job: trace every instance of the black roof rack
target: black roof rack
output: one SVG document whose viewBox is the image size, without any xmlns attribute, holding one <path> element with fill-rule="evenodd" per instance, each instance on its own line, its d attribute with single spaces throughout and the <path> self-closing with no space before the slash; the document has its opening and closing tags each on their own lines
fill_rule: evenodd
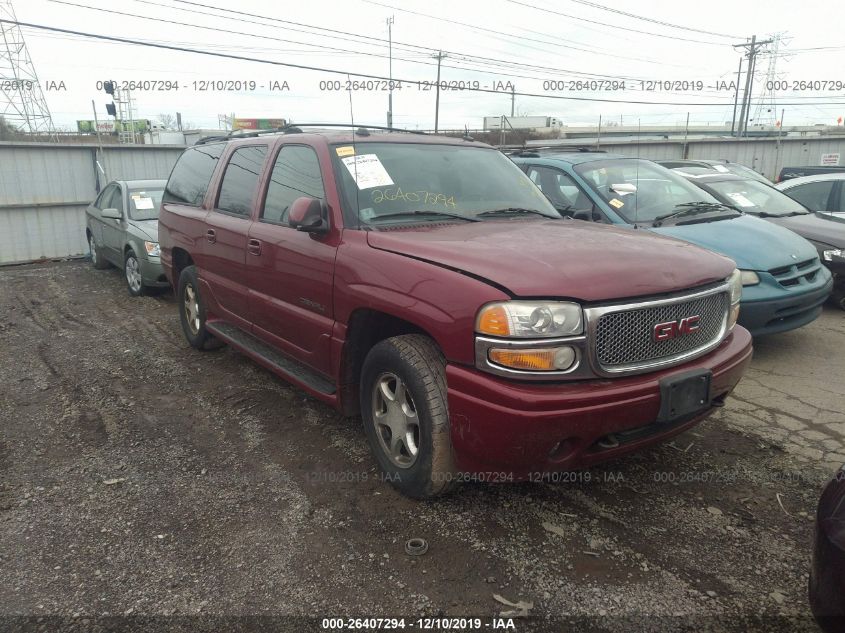
<svg viewBox="0 0 845 633">
<path fill-rule="evenodd" d="M 369 130 L 374 130 L 423 135 L 427 134 L 421 131 L 373 125 L 355 125 L 340 123 L 293 123 L 280 127 L 263 130 L 234 130 L 225 135 L 210 136 L 199 140 L 195 145 L 232 140 L 242 138 L 250 138 L 268 134 L 288 134 L 303 133 L 303 128 L 354 128 L 353 133 L 362 136 L 369 136 Z"/>
<path fill-rule="evenodd" d="M 531 147 L 522 145 L 524 146 L 499 146 L 500 151 L 508 155 L 527 157 L 540 157 L 540 152 L 571 153 L 607 153 L 606 150 L 592 148 L 588 146 L 554 145 L 546 146 L 535 146 Z"/>
</svg>

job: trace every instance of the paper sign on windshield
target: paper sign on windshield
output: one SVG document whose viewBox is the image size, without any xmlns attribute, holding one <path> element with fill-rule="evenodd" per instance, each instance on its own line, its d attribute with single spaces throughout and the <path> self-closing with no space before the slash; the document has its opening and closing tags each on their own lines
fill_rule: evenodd
<svg viewBox="0 0 845 633">
<path fill-rule="evenodd" d="M 341 159 L 343 163 L 355 181 L 359 189 L 363 190 L 369 188 L 394 185 L 394 183 L 376 154 L 364 154 L 364 155 L 350 156 Z"/>
<path fill-rule="evenodd" d="M 726 194 L 733 200 L 741 207 L 753 207 L 756 205 L 751 200 L 746 197 L 741 193 L 736 192 Z"/>
<path fill-rule="evenodd" d="M 133 200 L 136 210 L 154 209 L 154 206 L 152 198 L 134 197 L 133 195 Z"/>
</svg>

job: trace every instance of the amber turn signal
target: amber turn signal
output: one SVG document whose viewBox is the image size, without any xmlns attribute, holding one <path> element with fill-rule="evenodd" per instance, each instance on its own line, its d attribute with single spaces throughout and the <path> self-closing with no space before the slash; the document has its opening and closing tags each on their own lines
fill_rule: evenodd
<svg viewBox="0 0 845 633">
<path fill-rule="evenodd" d="M 525 349 L 493 348 L 489 350 L 488 356 L 490 361 L 496 364 L 513 369 L 528 371 L 564 371 L 572 367 L 576 357 L 573 347 L 566 346 L 557 348 Z"/>
<path fill-rule="evenodd" d="M 488 335 L 506 337 L 510 335 L 510 330 L 507 312 L 503 306 L 499 304 L 494 304 L 483 309 L 478 316 L 477 329 L 479 333 Z"/>
</svg>

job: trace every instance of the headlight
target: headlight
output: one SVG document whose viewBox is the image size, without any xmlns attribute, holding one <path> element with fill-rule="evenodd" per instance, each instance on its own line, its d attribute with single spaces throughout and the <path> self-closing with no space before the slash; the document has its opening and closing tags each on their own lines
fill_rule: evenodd
<svg viewBox="0 0 845 633">
<path fill-rule="evenodd" d="M 759 275 L 754 271 L 748 270 L 740 270 L 742 286 L 747 286 L 756 285 L 760 283 Z"/>
<path fill-rule="evenodd" d="M 744 272 L 754 272 L 752 271 L 745 271 L 735 270 L 727 280 L 729 284 L 729 292 L 731 304 L 729 313 L 728 326 L 729 330 L 733 328 L 737 321 L 740 310 L 740 303 L 742 295 L 743 279 Z"/>
<path fill-rule="evenodd" d="M 160 256 L 161 251 L 160 250 L 160 246 L 158 243 L 145 241 L 144 244 L 146 252 L 150 256 L 156 257 Z"/>
<path fill-rule="evenodd" d="M 839 249 L 832 249 L 823 251 L 823 259 L 828 262 L 833 261 L 834 258 L 845 258 L 845 250 Z"/>
<path fill-rule="evenodd" d="M 510 301 L 488 304 L 481 309 L 476 320 L 476 331 L 480 334 L 500 337 L 523 338 L 544 338 L 570 336 L 581 334 L 583 327 L 582 311 L 579 304 L 568 302 L 520 301 Z"/>
</svg>

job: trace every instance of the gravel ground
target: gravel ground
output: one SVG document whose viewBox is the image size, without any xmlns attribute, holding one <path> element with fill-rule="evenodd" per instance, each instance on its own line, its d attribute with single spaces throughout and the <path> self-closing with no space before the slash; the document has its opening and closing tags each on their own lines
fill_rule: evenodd
<svg viewBox="0 0 845 633">
<path fill-rule="evenodd" d="M 165 629 L 179 623 L 188 630 L 221 616 L 261 616 L 264 630 L 292 622 L 314 625 L 313 616 L 494 616 L 509 609 L 492 597 L 534 603 L 527 618 L 515 620 L 516 630 L 634 630 L 817 630 L 808 613 L 806 591 L 815 505 L 822 485 L 845 460 L 845 355 L 845 315 L 832 308 L 803 330 L 757 341 L 752 368 L 724 409 L 672 442 L 552 484 L 465 485 L 449 498 L 423 504 L 402 497 L 378 477 L 358 420 L 344 419 L 230 349 L 200 354 L 183 341 L 172 294 L 130 299 L 118 270 L 96 271 L 83 261 L 0 269 L 0 616 L 0 628 L 85 628 L 112 616 L 124 624 L 152 616 Z M 431 547 L 423 557 L 407 556 L 403 544 L 412 537 L 424 537 Z"/>
</svg>

